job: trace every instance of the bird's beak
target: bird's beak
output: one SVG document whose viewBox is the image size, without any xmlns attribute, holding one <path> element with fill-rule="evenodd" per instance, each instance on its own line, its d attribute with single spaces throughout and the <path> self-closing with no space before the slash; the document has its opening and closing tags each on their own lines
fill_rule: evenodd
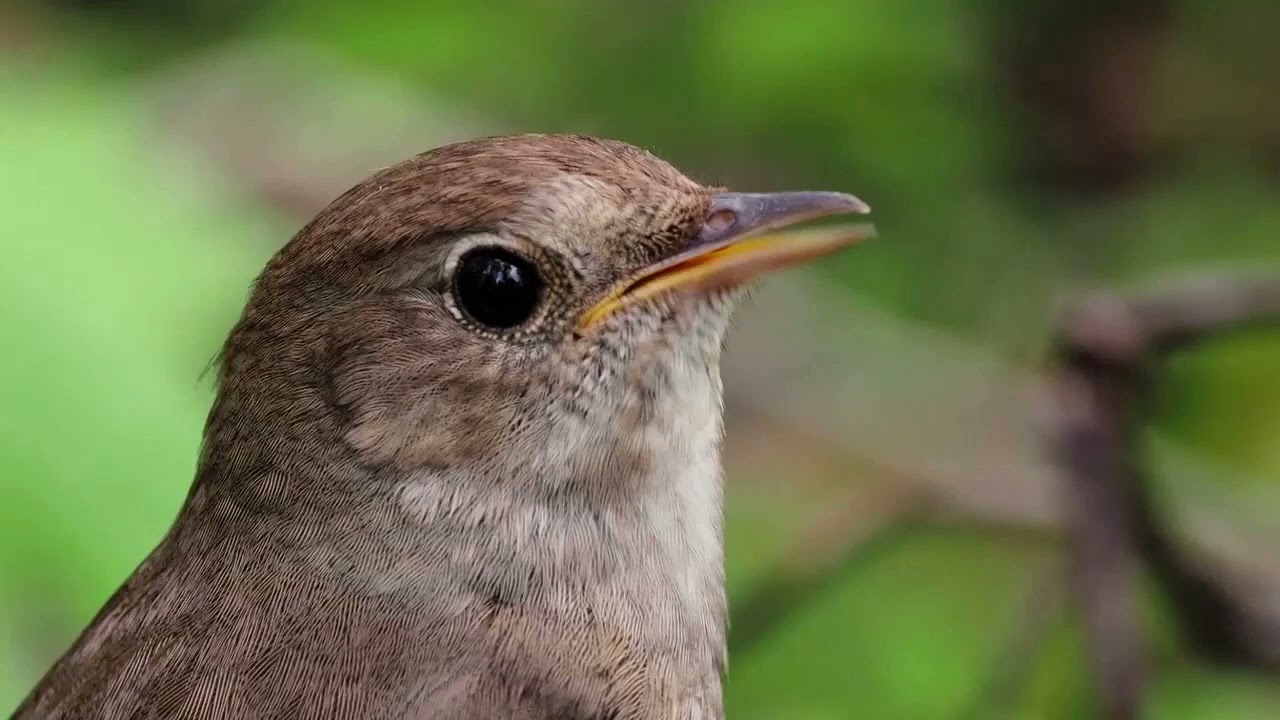
<svg viewBox="0 0 1280 720">
<path fill-rule="evenodd" d="M 805 232 L 770 232 L 810 219 L 848 213 L 866 214 L 871 209 L 853 195 L 831 192 L 737 193 L 726 192 L 715 195 L 709 204 L 700 232 L 684 251 L 647 267 L 620 284 L 582 316 L 578 326 L 583 329 L 593 326 L 623 307 L 674 289 L 705 292 L 740 285 L 764 273 L 788 267 L 827 255 L 876 234 L 871 224 L 848 225 Z"/>
</svg>

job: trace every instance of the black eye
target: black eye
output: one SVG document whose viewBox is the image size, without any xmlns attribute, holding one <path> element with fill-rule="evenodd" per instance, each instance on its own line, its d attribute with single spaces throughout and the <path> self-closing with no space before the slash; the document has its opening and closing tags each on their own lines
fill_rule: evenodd
<svg viewBox="0 0 1280 720">
<path fill-rule="evenodd" d="M 526 321 L 533 313 L 539 300 L 543 283 L 541 277 L 532 263 L 506 250 L 489 247 L 469 251 L 459 260 L 454 279 L 454 292 L 458 303 L 465 313 L 478 323 L 492 328 L 503 329 L 512 328 Z"/>
</svg>

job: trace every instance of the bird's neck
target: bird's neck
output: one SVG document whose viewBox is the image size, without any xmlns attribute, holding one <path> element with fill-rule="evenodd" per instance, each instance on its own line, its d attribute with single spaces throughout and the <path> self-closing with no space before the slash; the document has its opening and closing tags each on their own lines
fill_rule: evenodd
<svg viewBox="0 0 1280 720">
<path fill-rule="evenodd" d="M 599 453 L 601 422 L 586 416 L 581 426 L 565 425 L 546 445 L 568 451 L 531 454 L 520 471 L 497 476 L 447 468 L 387 472 L 353 463 L 342 453 L 341 429 L 317 422 L 306 433 L 252 432 L 257 417 L 243 417 L 238 408 L 250 399 L 226 392 L 207 438 L 208 452 L 186 511 L 187 520 L 209 513 L 246 518 L 276 515 L 271 532 L 292 535 L 306 555 L 289 562 L 306 564 L 351 597 L 399 598 L 404 607 L 423 616 L 405 628 L 468 627 L 476 617 L 490 620 L 466 643 L 534 673 L 531 683 L 563 683 L 569 695 L 582 685 L 640 690 L 648 703 L 670 704 L 673 717 L 718 717 L 726 647 L 726 613 L 719 444 L 721 425 L 718 375 L 703 374 L 676 399 L 679 409 L 654 408 L 644 427 L 629 428 L 627 446 Z M 281 411 L 272 417 L 296 424 L 302 421 Z M 225 527 L 221 522 L 192 522 L 189 527 Z M 339 433 L 318 443 L 311 433 Z M 314 448 L 327 448 L 325 456 L 307 454 Z"/>
<path fill-rule="evenodd" d="M 676 708 L 696 706 L 709 717 L 717 716 L 726 649 L 726 616 L 720 482 L 715 460 L 711 457 L 671 471 L 628 507 L 602 508 L 559 499 L 514 497 L 504 492 L 476 492 L 449 488 L 429 476 L 407 480 L 400 489 L 402 507 L 419 527 L 432 559 L 420 577 L 429 576 L 428 587 L 405 588 L 409 594 L 425 593 L 462 613 L 496 618 L 489 636 L 479 642 L 509 647 L 511 637 L 530 640 L 508 660 L 524 668 L 543 668 L 538 684 L 561 682 L 570 688 L 583 686 L 633 687 Z"/>
<path fill-rule="evenodd" d="M 402 479 L 396 493 L 398 506 L 436 552 L 431 574 L 443 584 L 432 592 L 459 596 L 460 607 L 481 608 L 510 620 L 501 631 L 541 636 L 531 655 L 549 658 L 551 675 L 579 672 L 585 677 L 606 677 L 611 687 L 639 683 L 651 694 L 717 717 L 726 648 L 726 612 L 719 443 L 721 428 L 718 378 L 702 376 L 706 381 L 678 397 L 680 412 L 657 409 L 651 423 L 628 434 L 635 446 L 609 453 L 609 457 L 627 456 L 631 461 L 616 465 L 581 461 L 598 456 L 585 446 L 582 453 L 530 454 L 524 477 L 578 474 L 572 482 L 551 488 L 538 482 L 503 483 L 441 471 L 425 471 Z M 602 441 L 588 416 L 580 427 L 567 426 L 551 445 L 565 449 L 576 442 L 597 448 Z"/>
<path fill-rule="evenodd" d="M 670 705 L 673 717 L 718 717 L 726 647 L 726 617 L 720 464 L 721 388 L 715 363 L 665 363 L 650 386 L 628 385 L 628 396 L 644 401 L 598 411 L 565 413 L 507 451 L 503 465 L 441 464 L 407 468 L 366 463 L 353 456 L 350 429 L 341 416 L 312 414 L 324 398 L 324 388 L 300 388 L 298 397 L 256 391 L 252 384 L 225 388 L 211 416 L 201 470 L 181 524 L 209 535 L 235 517 L 257 525 L 242 537 L 259 537 L 279 548 L 297 547 L 302 556 L 288 560 L 292 573 L 309 566 L 336 594 L 398 603 L 406 632 L 422 632 L 421 643 L 437 642 L 442 627 L 462 633 L 451 640 L 534 674 L 528 682 L 561 685 L 570 696 L 589 686 L 600 692 L 640 692 L 648 705 Z M 220 515 L 218 522 L 192 520 L 208 513 Z M 484 458 L 503 452 L 487 447 Z"/>
</svg>

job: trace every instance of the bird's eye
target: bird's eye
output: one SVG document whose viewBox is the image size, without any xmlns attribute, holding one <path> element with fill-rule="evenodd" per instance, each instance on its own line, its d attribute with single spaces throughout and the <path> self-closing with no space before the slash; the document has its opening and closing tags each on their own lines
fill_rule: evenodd
<svg viewBox="0 0 1280 720">
<path fill-rule="evenodd" d="M 532 263 L 504 249 L 487 247 L 469 251 L 461 257 L 455 273 L 453 290 L 459 306 L 471 319 L 480 324 L 494 329 L 507 329 L 522 324 L 534 313 L 541 295 L 543 280 Z"/>
</svg>

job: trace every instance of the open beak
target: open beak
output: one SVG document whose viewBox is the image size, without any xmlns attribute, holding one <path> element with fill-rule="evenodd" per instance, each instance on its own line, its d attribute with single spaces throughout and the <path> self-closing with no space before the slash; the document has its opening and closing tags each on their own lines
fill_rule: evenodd
<svg viewBox="0 0 1280 720">
<path fill-rule="evenodd" d="M 584 329 L 596 324 L 623 307 L 674 290 L 707 292 L 740 285 L 764 273 L 792 266 L 827 255 L 876 234 L 871 224 L 846 225 L 809 231 L 771 232 L 806 220 L 840 214 L 867 214 L 871 208 L 854 196 L 836 192 L 726 193 L 716 194 L 710 203 L 700 232 L 686 250 L 646 268 L 626 280 L 582 316 L 578 326 Z"/>
</svg>

